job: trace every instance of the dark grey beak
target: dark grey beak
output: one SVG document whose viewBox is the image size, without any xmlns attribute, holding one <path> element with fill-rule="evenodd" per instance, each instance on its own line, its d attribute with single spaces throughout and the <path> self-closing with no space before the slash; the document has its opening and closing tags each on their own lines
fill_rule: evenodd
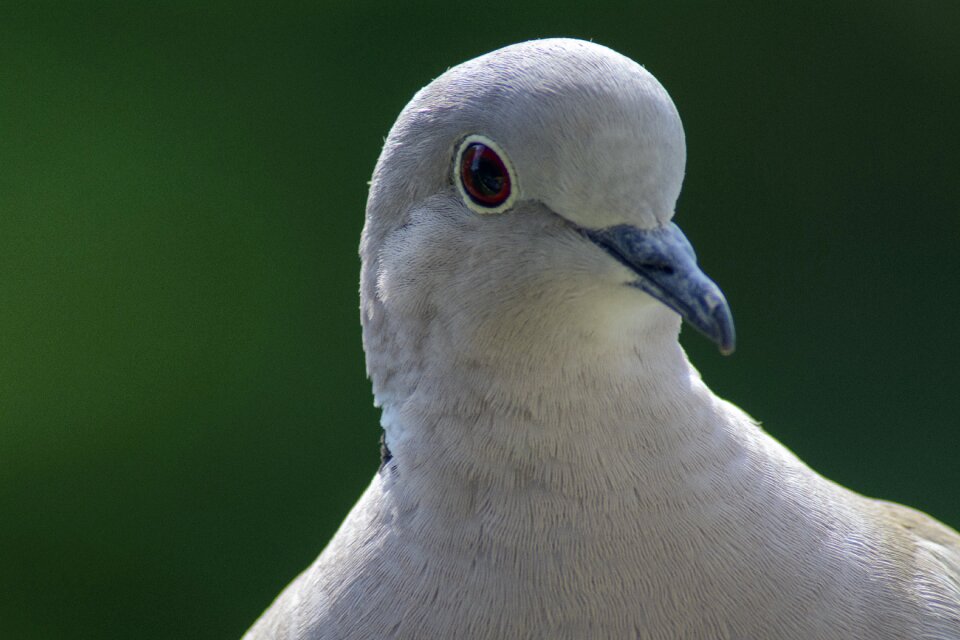
<svg viewBox="0 0 960 640">
<path fill-rule="evenodd" d="M 732 316 L 727 302 L 718 286 L 704 274 L 697 264 L 693 249 L 686 237 L 675 224 L 670 223 L 661 227 L 647 230 L 627 225 L 620 225 L 597 230 L 583 229 L 585 235 L 636 274 L 638 278 L 628 284 L 644 291 L 669 307 L 717 345 L 724 355 L 732 353 L 735 347 L 735 334 Z"/>
</svg>

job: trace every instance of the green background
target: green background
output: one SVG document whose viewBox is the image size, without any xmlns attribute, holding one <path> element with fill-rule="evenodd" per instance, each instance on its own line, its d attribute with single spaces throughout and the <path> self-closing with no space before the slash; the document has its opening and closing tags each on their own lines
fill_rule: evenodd
<svg viewBox="0 0 960 640">
<path fill-rule="evenodd" d="M 514 41 L 556 34 L 593 38 L 645 64 L 670 91 L 685 122 L 690 164 L 677 218 L 733 306 L 739 337 L 738 353 L 725 359 L 692 330 L 682 336 L 692 358 L 714 390 L 742 406 L 819 471 L 862 492 L 912 504 L 960 526 L 960 395 L 958 381 L 960 290 L 960 4 L 954 2 L 757 2 L 734 3 L 280 3 L 256 7 L 233 3 L 41 2 L 0 8 L 0 617 L 5 638 L 237 638 L 288 580 L 317 555 L 377 467 L 379 430 L 364 372 L 357 308 L 357 248 L 369 175 L 393 118 L 418 88 L 453 64 Z"/>
</svg>

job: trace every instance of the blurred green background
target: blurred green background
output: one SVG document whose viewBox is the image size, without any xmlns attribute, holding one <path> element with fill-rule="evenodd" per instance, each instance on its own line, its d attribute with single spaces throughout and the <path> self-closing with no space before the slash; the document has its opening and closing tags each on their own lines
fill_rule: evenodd
<svg viewBox="0 0 960 640">
<path fill-rule="evenodd" d="M 38 2 L 0 7 L 0 617 L 6 638 L 229 638 L 239 636 L 278 591 L 319 552 L 377 467 L 379 430 L 363 368 L 357 305 L 358 242 L 369 175 L 390 124 L 414 91 L 451 65 L 513 41 L 559 34 L 595 39 L 645 64 L 670 91 L 686 124 L 690 164 L 677 218 L 733 306 L 740 340 L 738 353 L 726 359 L 691 330 L 682 338 L 709 385 L 750 412 L 820 472 L 862 492 L 912 504 L 960 526 L 960 394 L 958 386 L 960 299 L 960 5 L 956 2 L 756 2 L 332 3 Z"/>
</svg>

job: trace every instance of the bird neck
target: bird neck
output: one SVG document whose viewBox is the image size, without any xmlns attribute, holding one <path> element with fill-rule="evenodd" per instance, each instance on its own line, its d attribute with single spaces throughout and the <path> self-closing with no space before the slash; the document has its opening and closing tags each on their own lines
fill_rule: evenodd
<svg viewBox="0 0 960 640">
<path fill-rule="evenodd" d="M 553 341 L 532 341 L 530 349 L 516 343 L 477 350 L 444 349 L 449 358 L 418 371 L 416 382 L 406 393 L 381 397 L 387 442 L 400 474 L 414 482 L 442 483 L 447 486 L 482 483 L 494 492 L 498 486 L 508 493 L 519 482 L 529 482 L 551 491 L 581 495 L 608 492 L 613 483 L 632 492 L 651 484 L 642 477 L 650 468 L 664 482 L 663 470 L 676 469 L 677 483 L 692 479 L 682 471 L 685 459 L 705 454 L 727 456 L 725 447 L 716 442 L 716 402 L 676 341 L 677 325 L 671 313 L 643 336 L 605 334 L 605 339 L 564 335 Z"/>
</svg>

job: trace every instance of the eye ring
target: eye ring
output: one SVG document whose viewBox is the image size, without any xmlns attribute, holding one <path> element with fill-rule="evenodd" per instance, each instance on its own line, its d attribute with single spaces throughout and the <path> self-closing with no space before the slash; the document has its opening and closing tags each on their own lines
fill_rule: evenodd
<svg viewBox="0 0 960 640">
<path fill-rule="evenodd" d="M 516 197 L 517 188 L 515 174 L 508 157 L 499 145 L 484 135 L 470 135 L 463 139 L 458 147 L 453 168 L 454 180 L 466 204 L 477 213 L 486 214 L 500 213 L 512 207 Z"/>
</svg>

